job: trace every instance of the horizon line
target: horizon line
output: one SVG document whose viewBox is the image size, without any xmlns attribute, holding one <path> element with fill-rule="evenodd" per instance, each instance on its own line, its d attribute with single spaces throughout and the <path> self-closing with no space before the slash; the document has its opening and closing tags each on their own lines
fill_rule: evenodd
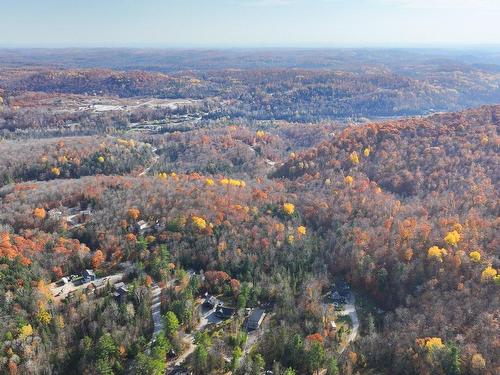
<svg viewBox="0 0 500 375">
<path fill-rule="evenodd" d="M 447 49 L 495 48 L 500 48 L 500 43 L 455 43 L 437 42 L 435 43 L 370 43 L 331 43 L 302 43 L 280 44 L 181 44 L 125 44 L 121 45 L 105 44 L 101 45 L 97 44 L 47 44 L 43 45 L 27 44 L 4 44 L 0 43 L 0 49 L 12 49 L 19 50 L 34 49 L 45 50 L 49 49 L 53 50 L 78 49 L 128 50 L 139 49 L 162 50 L 239 50 L 249 49 L 253 50 L 282 49 L 356 49 L 423 49 L 427 48 L 436 49 L 442 48 Z"/>
</svg>

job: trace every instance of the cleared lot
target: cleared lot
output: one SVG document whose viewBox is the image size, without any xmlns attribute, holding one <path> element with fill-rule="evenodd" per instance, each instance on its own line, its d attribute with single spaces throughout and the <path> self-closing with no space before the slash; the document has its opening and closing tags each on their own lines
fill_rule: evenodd
<svg viewBox="0 0 500 375">
<path fill-rule="evenodd" d="M 82 291 L 93 283 L 95 284 L 102 285 L 102 284 L 113 285 L 123 279 L 123 273 L 119 273 L 117 274 L 99 278 L 91 282 L 83 283 L 71 281 L 63 285 L 58 285 L 60 282 L 56 282 L 49 285 L 49 288 L 53 296 L 54 302 L 58 303 L 65 299 L 68 295 L 80 290 Z"/>
</svg>

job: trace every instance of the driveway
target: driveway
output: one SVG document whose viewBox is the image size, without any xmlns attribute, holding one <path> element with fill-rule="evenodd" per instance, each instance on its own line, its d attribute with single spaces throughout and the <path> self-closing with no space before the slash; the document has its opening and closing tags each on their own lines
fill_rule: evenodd
<svg viewBox="0 0 500 375">
<path fill-rule="evenodd" d="M 196 347 L 194 340 L 194 334 L 202 330 L 209 324 L 216 324 L 222 321 L 221 319 L 215 316 L 215 308 L 207 309 L 202 307 L 202 315 L 199 324 L 193 329 L 192 333 L 184 336 L 182 340 L 188 347 L 183 353 L 172 362 L 168 364 L 168 369 L 171 370 L 175 367 L 180 366 L 188 357 L 191 354 L 195 351 Z"/>
<path fill-rule="evenodd" d="M 269 328 L 270 322 L 273 314 L 269 313 L 270 314 L 266 314 L 260 328 L 259 329 L 248 332 L 248 337 L 243 349 L 244 354 L 242 358 L 248 354 L 252 348 L 263 335 Z"/>
<path fill-rule="evenodd" d="M 346 341 L 346 343 L 339 348 L 339 355 L 342 355 L 347 348 L 350 344 L 352 342 L 356 339 L 359 331 L 359 321 L 357 313 L 355 306 L 355 296 L 352 292 L 349 301 L 344 307 L 343 311 L 340 312 L 339 315 L 349 315 L 352 323 L 351 331 Z"/>
</svg>

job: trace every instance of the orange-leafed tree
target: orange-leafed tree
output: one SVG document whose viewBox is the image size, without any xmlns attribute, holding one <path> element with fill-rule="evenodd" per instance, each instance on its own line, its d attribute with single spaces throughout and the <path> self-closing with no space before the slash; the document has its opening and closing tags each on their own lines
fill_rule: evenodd
<svg viewBox="0 0 500 375">
<path fill-rule="evenodd" d="M 140 211 L 136 208 L 130 208 L 127 213 L 128 213 L 128 215 L 131 219 L 136 220 L 140 217 Z"/>
<path fill-rule="evenodd" d="M 45 219 L 46 215 L 46 210 L 43 208 L 35 208 L 33 212 L 33 215 L 37 218 L 42 220 Z"/>
<path fill-rule="evenodd" d="M 63 272 L 61 267 L 59 266 L 55 266 L 52 268 L 52 272 L 53 272 L 56 279 L 60 279 L 63 275 Z"/>
<path fill-rule="evenodd" d="M 92 259 L 92 264 L 93 268 L 98 268 L 101 266 L 105 259 L 105 257 L 102 251 L 100 250 L 98 250 L 93 254 Z"/>
</svg>

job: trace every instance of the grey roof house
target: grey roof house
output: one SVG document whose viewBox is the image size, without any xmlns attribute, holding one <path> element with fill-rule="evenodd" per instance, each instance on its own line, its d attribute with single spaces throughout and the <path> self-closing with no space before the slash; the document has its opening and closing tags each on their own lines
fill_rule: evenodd
<svg viewBox="0 0 500 375">
<path fill-rule="evenodd" d="M 89 282 L 93 281 L 97 279 L 95 272 L 92 270 L 88 270 L 88 269 L 84 271 L 82 275 L 83 276 L 84 282 Z"/>
<path fill-rule="evenodd" d="M 249 316 L 247 318 L 245 323 L 245 327 L 249 330 L 254 330 L 258 329 L 261 325 L 265 317 L 265 312 L 263 309 L 258 308 L 254 309 L 253 309 Z"/>
<path fill-rule="evenodd" d="M 220 318 L 223 319 L 228 319 L 232 317 L 236 312 L 236 309 L 231 307 L 218 306 L 215 312 L 215 315 Z"/>
<path fill-rule="evenodd" d="M 126 301 L 128 294 L 128 288 L 125 284 L 124 282 L 119 282 L 113 285 L 115 291 L 114 291 L 113 295 L 119 302 L 123 302 Z"/>
<path fill-rule="evenodd" d="M 209 308 L 213 308 L 219 305 L 219 301 L 215 296 L 211 296 L 207 295 L 203 303 L 203 306 Z"/>
</svg>

